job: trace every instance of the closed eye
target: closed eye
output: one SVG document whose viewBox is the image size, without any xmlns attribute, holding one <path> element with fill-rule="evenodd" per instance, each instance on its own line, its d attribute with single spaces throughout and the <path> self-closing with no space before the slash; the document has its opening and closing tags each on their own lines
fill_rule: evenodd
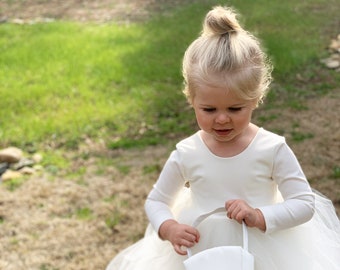
<svg viewBox="0 0 340 270">
<path fill-rule="evenodd" d="M 242 111 L 240 110 L 242 110 L 242 107 L 229 107 L 228 110 L 232 112 Z"/>
<path fill-rule="evenodd" d="M 203 111 L 208 112 L 215 112 L 216 110 L 216 108 L 202 108 Z"/>
</svg>

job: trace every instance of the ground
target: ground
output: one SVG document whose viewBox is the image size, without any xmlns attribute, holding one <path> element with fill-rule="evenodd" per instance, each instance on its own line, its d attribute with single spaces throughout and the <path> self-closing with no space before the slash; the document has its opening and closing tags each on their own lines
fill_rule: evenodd
<svg viewBox="0 0 340 270">
<path fill-rule="evenodd" d="M 35 269 L 92 270 L 102 269 L 118 251 L 134 242 L 142 236 L 147 223 L 143 208 L 144 200 L 174 144 L 172 141 L 167 145 L 149 147 L 143 150 L 108 150 L 103 143 L 86 140 L 78 151 L 65 153 L 65 158 L 72 160 L 72 168 L 76 173 L 81 168 L 86 168 L 81 177 L 60 172 L 56 175 L 43 172 L 32 177 L 13 192 L 0 185 L 0 269 L 8 270 Z M 272 130 L 283 130 L 287 139 L 297 156 L 312 186 L 331 198 L 339 212 L 340 208 L 340 183 L 333 175 L 339 173 L 340 125 L 338 109 L 340 88 L 333 91 L 322 97 L 311 97 L 304 105 L 309 109 L 299 111 L 289 110 L 281 111 L 273 109 L 264 113 L 280 116 L 266 123 L 266 128 Z M 59 0 L 31 0 L 11 1 L 0 2 L 0 20 L 9 22 L 19 18 L 25 22 L 39 18 L 52 18 L 85 21 L 91 20 L 100 22 L 114 20 L 121 22 L 128 22 L 132 20 L 143 20 L 153 11 L 165 12 L 167 1 L 145 0 L 104 0 L 90 1 L 72 0 L 60 2 Z M 292 131 L 302 134 L 313 134 L 313 137 L 298 142 L 291 137 Z M 255 121 L 263 116 L 264 111 L 260 110 L 255 114 Z M 177 3 L 184 1 L 172 1 L 172 4 Z M 292 122 L 298 123 L 295 127 Z"/>
<path fill-rule="evenodd" d="M 194 2 L 194 0 L 174 0 L 170 1 L 164 0 L 98 0 L 94 1 L 82 0 L 68 0 L 64 1 L 54 0 L 5 0 L 0 2 L 0 19 L 5 20 L 19 19 L 26 20 L 33 20 L 37 18 L 48 18 L 69 20 L 101 22 L 112 21 L 125 22 L 143 20 L 155 12 L 166 12 L 167 9 L 173 5 Z"/>
</svg>

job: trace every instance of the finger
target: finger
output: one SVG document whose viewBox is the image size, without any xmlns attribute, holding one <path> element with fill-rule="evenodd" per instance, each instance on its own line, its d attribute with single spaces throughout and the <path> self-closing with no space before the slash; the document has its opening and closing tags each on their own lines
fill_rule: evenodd
<svg viewBox="0 0 340 270">
<path fill-rule="evenodd" d="M 250 208 L 246 208 L 248 209 L 242 209 L 238 214 L 236 217 L 236 220 L 240 222 L 238 223 L 242 223 L 244 220 L 247 225 L 249 221 L 251 222 L 254 217 L 252 215 L 252 209 Z"/>
<path fill-rule="evenodd" d="M 187 255 L 187 251 L 185 250 L 183 250 L 182 246 L 178 245 L 174 245 L 174 248 L 177 254 L 178 253 L 180 255 Z"/>
<path fill-rule="evenodd" d="M 239 212 L 241 213 L 238 213 L 234 219 L 239 223 L 241 224 L 244 219 L 244 217 L 243 213 Z"/>
<path fill-rule="evenodd" d="M 198 243 L 200 239 L 200 235 L 198 231 L 199 230 L 196 230 L 197 234 L 196 232 L 196 243 Z"/>
<path fill-rule="evenodd" d="M 233 208 L 230 212 L 230 218 L 232 219 L 236 219 L 237 216 L 239 212 L 239 209 L 237 207 Z"/>
<path fill-rule="evenodd" d="M 233 211 L 231 216 L 232 216 L 233 219 L 240 223 L 245 219 L 248 214 L 247 208 L 246 210 L 242 205 L 238 205 Z"/>
<path fill-rule="evenodd" d="M 236 200 L 230 200 L 226 202 L 225 205 L 226 210 L 228 211 L 228 210 L 235 201 Z"/>
<path fill-rule="evenodd" d="M 186 237 L 182 239 L 181 243 L 182 245 L 187 247 L 191 247 L 195 245 L 196 242 L 197 244 L 197 237 L 195 235 L 189 234 L 187 235 L 186 236 Z"/>
<path fill-rule="evenodd" d="M 234 202 L 230 204 L 227 210 L 227 216 L 232 219 L 233 219 L 238 212 L 238 208 L 239 208 L 238 204 Z"/>
<path fill-rule="evenodd" d="M 189 227 L 186 231 L 187 235 L 186 235 L 185 239 L 194 243 L 199 241 L 200 235 L 198 230 L 197 229 L 193 227 Z"/>
<path fill-rule="evenodd" d="M 238 207 L 240 206 L 242 202 L 239 200 L 232 200 L 228 201 L 228 211 L 233 211 Z"/>
</svg>

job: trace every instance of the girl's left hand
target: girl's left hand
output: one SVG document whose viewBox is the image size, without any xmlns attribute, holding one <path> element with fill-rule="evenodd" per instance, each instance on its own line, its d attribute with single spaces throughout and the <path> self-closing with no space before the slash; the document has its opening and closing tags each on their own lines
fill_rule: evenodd
<svg viewBox="0 0 340 270">
<path fill-rule="evenodd" d="M 235 200 L 230 200 L 225 203 L 225 207 L 227 212 L 227 216 L 231 219 L 233 219 L 240 223 L 242 223 L 243 220 L 247 226 L 252 227 L 256 227 L 263 231 L 267 230 L 266 229 L 266 226 L 264 217 L 262 213 L 259 209 L 255 209 L 248 205 L 244 200 L 237 199 Z"/>
</svg>

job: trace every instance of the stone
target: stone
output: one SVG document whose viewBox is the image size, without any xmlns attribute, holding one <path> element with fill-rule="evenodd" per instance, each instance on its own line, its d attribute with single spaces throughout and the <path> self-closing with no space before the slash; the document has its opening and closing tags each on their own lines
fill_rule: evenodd
<svg viewBox="0 0 340 270">
<path fill-rule="evenodd" d="M 13 170 L 19 170 L 24 167 L 28 167 L 29 166 L 31 167 L 36 163 L 32 160 L 27 158 L 23 158 L 16 163 L 11 166 Z"/>
<path fill-rule="evenodd" d="M 32 160 L 36 163 L 40 163 L 41 162 L 43 158 L 41 154 L 37 153 L 36 153 L 32 156 Z"/>
<path fill-rule="evenodd" d="M 23 153 L 21 149 L 14 147 L 10 147 L 0 150 L 0 162 L 15 163 L 19 162 L 22 158 L 23 157 Z"/>
<path fill-rule="evenodd" d="M 39 164 L 43 159 L 41 154 L 37 153 L 28 158 L 24 157 L 21 149 L 14 147 L 9 147 L 4 149 L 0 150 L 0 182 L 9 180 L 24 176 L 25 175 L 31 175 L 39 171 L 43 171 L 44 170 L 43 166 Z"/>
<path fill-rule="evenodd" d="M 42 165 L 38 164 L 37 164 L 33 166 L 33 169 L 36 171 L 43 171 L 44 169 L 44 167 Z"/>
<path fill-rule="evenodd" d="M 340 67 L 340 61 L 338 60 L 330 59 L 326 61 L 325 60 L 325 64 L 328 68 L 332 69 L 335 69 L 339 67 Z"/>
<path fill-rule="evenodd" d="M 6 163 L 0 163 L 0 175 L 2 175 L 9 167 L 9 163 L 5 162 Z"/>
<path fill-rule="evenodd" d="M 19 170 L 19 171 L 21 174 L 30 175 L 34 174 L 35 173 L 35 169 L 30 167 L 24 167 Z"/>
<path fill-rule="evenodd" d="M 322 60 L 321 61 L 327 68 L 335 70 L 337 72 L 339 72 L 340 70 L 340 34 L 339 34 L 336 39 L 332 39 L 329 46 L 330 57 Z"/>
<path fill-rule="evenodd" d="M 2 181 L 7 181 L 18 178 L 22 177 L 22 174 L 20 172 L 11 170 L 7 170 L 1 177 L 2 179 Z"/>
<path fill-rule="evenodd" d="M 332 40 L 330 46 L 328 47 L 332 50 L 337 51 L 340 49 L 340 40 Z"/>
</svg>

